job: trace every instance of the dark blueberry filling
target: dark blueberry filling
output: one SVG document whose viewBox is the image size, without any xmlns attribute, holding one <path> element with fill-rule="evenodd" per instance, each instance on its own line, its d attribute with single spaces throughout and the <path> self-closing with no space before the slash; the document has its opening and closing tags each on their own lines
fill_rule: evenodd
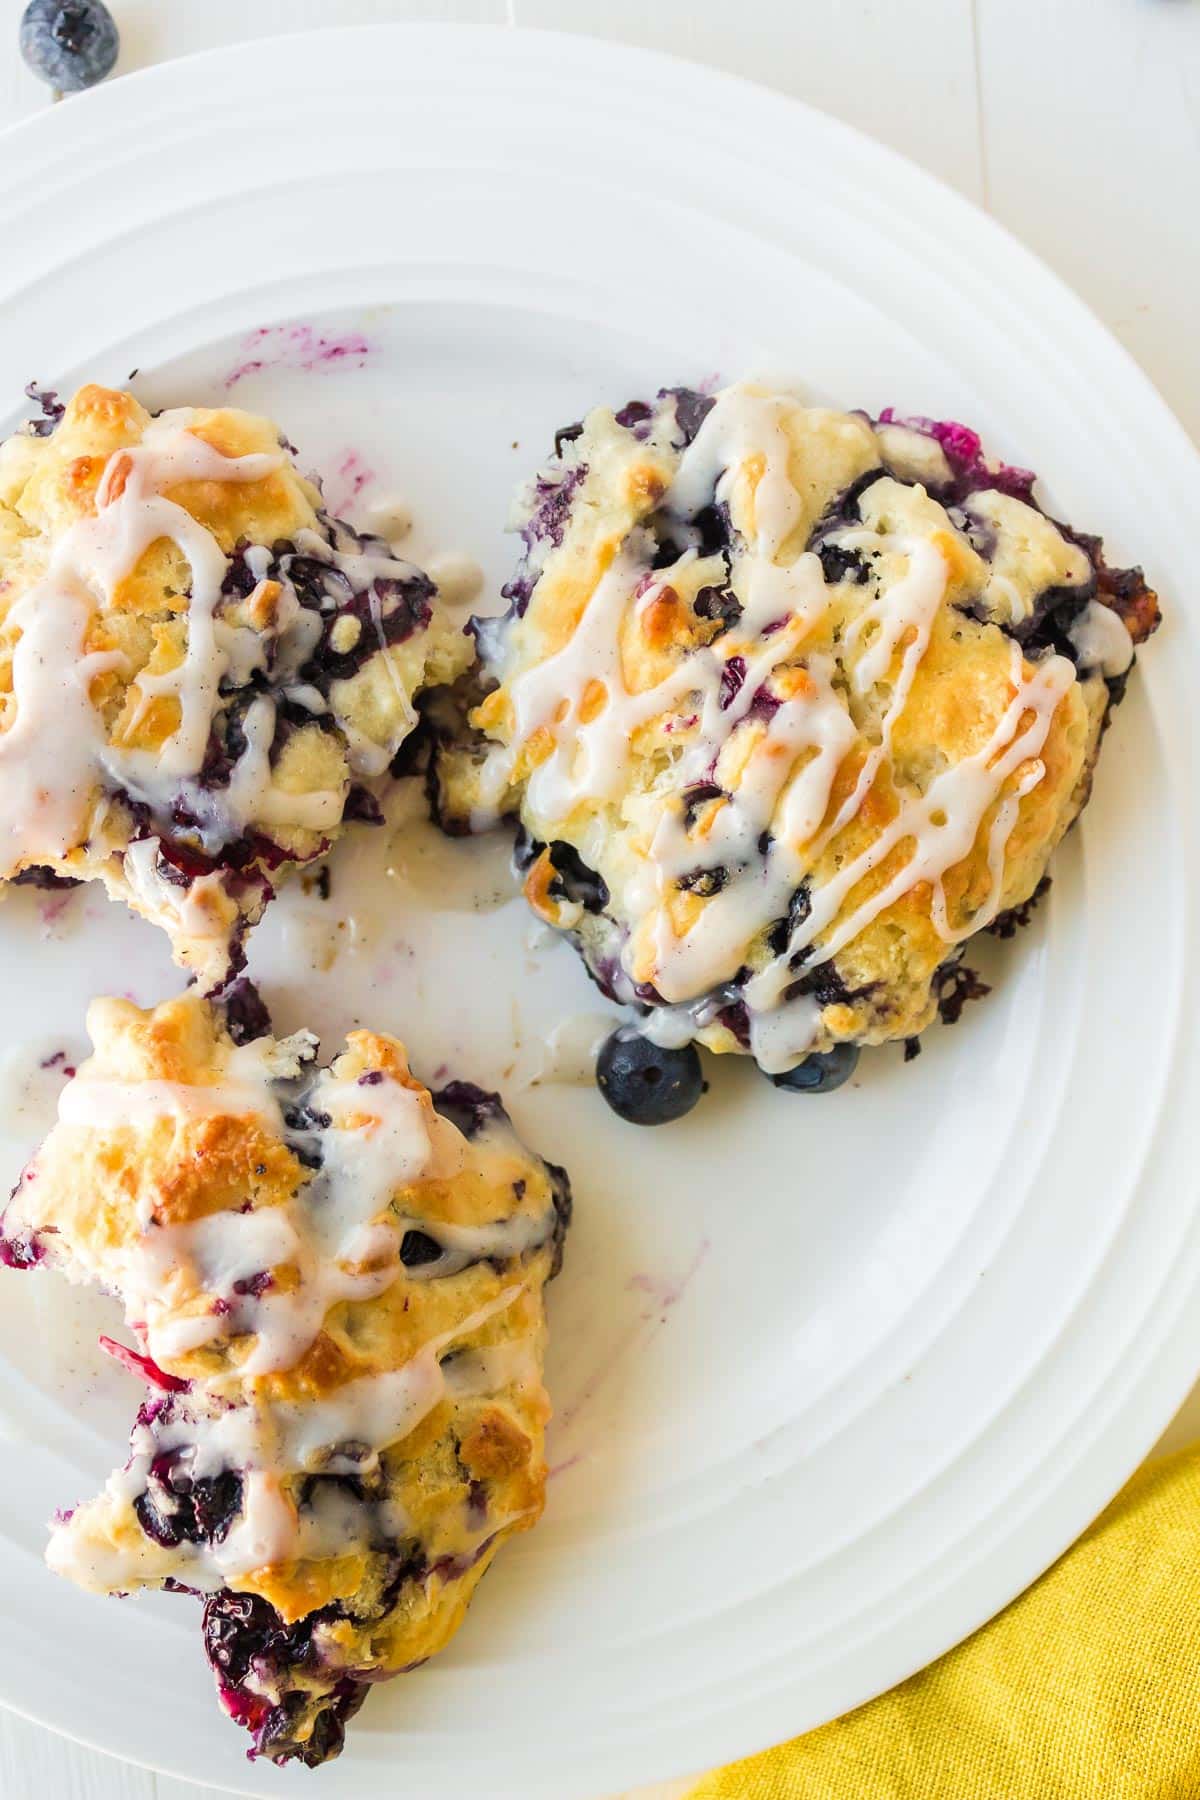
<svg viewBox="0 0 1200 1800">
<path fill-rule="evenodd" d="M 729 878 L 729 871 L 723 864 L 708 868 L 702 868 L 687 872 L 679 876 L 676 883 L 677 887 L 703 898 L 708 898 L 717 894 L 727 885 Z"/>
<path fill-rule="evenodd" d="M 870 566 L 860 551 L 856 549 L 847 549 L 833 543 L 822 543 L 817 550 L 825 582 L 832 586 L 851 579 L 857 585 L 864 585 L 870 579 Z"/>
<path fill-rule="evenodd" d="M 675 415 L 678 432 L 675 442 L 678 448 L 686 448 L 694 441 L 706 417 L 715 403 L 712 397 L 686 387 L 660 389 L 658 396 L 660 401 L 670 398 L 675 399 Z"/>
<path fill-rule="evenodd" d="M 633 429 L 650 421 L 653 416 L 653 410 L 647 402 L 634 400 L 629 402 L 614 414 L 616 423 L 626 429 Z"/>
<path fill-rule="evenodd" d="M 768 929 L 766 940 L 767 946 L 773 955 L 780 956 L 786 952 L 794 934 L 805 922 L 811 913 L 811 892 L 806 884 L 802 884 L 792 893 L 787 915 L 773 923 Z"/>
<path fill-rule="evenodd" d="M 821 1093 L 833 1091 L 850 1079 L 858 1063 L 860 1052 L 857 1045 L 842 1043 L 825 1052 L 813 1052 L 793 1069 L 769 1077 L 773 1085 L 787 1091 L 805 1093 Z"/>
<path fill-rule="evenodd" d="M 705 620 L 718 622 L 723 633 L 736 625 L 742 616 L 743 609 L 740 602 L 730 589 L 708 586 L 699 590 L 693 602 L 693 610 L 696 616 Z"/>
<path fill-rule="evenodd" d="M 222 1705 L 230 1717 L 250 1731 L 255 1742 L 251 1754 L 282 1764 L 294 1759 L 314 1768 L 336 1756 L 343 1747 L 346 1723 L 362 1705 L 370 1681 L 330 1665 L 321 1643 L 322 1628 L 354 1616 L 359 1625 L 381 1624 L 395 1608 L 405 1587 L 433 1572 L 417 1548 L 391 1545 L 390 1568 L 377 1605 L 365 1620 L 350 1614 L 343 1602 L 334 1602 L 290 1624 L 261 1596 L 225 1589 L 205 1598 L 202 1629 L 205 1652 L 216 1677 Z"/>
<path fill-rule="evenodd" d="M 56 891 L 73 889 L 83 884 L 74 878 L 60 875 L 50 868 L 42 866 L 31 866 L 21 871 L 10 879 L 13 885 L 23 885 L 46 891 Z"/>
<path fill-rule="evenodd" d="M 744 683 L 746 672 L 746 663 L 742 656 L 735 656 L 728 659 L 723 666 L 721 674 L 719 692 L 719 706 L 721 710 L 727 710 L 740 691 Z"/>
<path fill-rule="evenodd" d="M 526 874 L 544 847 L 542 842 L 533 838 L 524 826 L 519 824 L 515 832 L 513 851 L 513 867 L 516 875 Z"/>
<path fill-rule="evenodd" d="M 61 421 L 65 413 L 65 405 L 59 401 L 57 391 L 41 388 L 32 380 L 24 389 L 25 395 L 39 406 L 42 417 L 26 421 L 25 430 L 28 435 L 41 438 L 51 435 Z"/>
<path fill-rule="evenodd" d="M 319 1169 L 323 1162 L 323 1150 L 319 1133 L 329 1129 L 332 1123 L 331 1116 L 301 1100 L 283 1108 L 283 1118 L 290 1150 L 302 1165 L 313 1170 Z"/>
<path fill-rule="evenodd" d="M 1033 913 L 1051 886 L 1051 877 L 1043 876 L 1028 899 L 998 914 L 987 929 L 990 934 L 1003 940 L 1012 939 L 1017 931 L 1030 923 Z"/>
<path fill-rule="evenodd" d="M 554 480 L 539 476 L 536 483 L 534 509 L 521 534 L 529 548 L 542 541 L 561 548 L 575 493 L 588 476 L 587 464 L 577 464 Z"/>
<path fill-rule="evenodd" d="M 366 1697 L 369 1685 L 346 1677 L 333 1692 L 328 1703 L 317 1716 L 307 1737 L 302 1739 L 296 1733 L 297 1724 L 310 1711 L 311 1701 L 303 1691 L 286 1696 L 284 1701 L 271 1709 L 257 1730 L 255 1753 L 281 1766 L 289 1760 L 296 1760 L 313 1769 L 338 1756 L 344 1747 L 346 1722 L 358 1711 Z"/>
<path fill-rule="evenodd" d="M 271 1033 L 271 1021 L 269 1011 L 254 983 L 242 975 L 228 985 L 222 993 L 221 1000 L 227 1030 L 234 1043 L 241 1045 Z"/>
<path fill-rule="evenodd" d="M 377 826 L 384 824 L 384 814 L 379 800 L 367 789 L 359 784 L 352 784 L 347 793 L 343 811 L 344 819 Z"/>
<path fill-rule="evenodd" d="M 907 417 L 898 415 L 894 408 L 887 407 L 879 415 L 879 423 L 906 426 L 936 440 L 940 444 L 952 471 L 951 485 L 937 494 L 939 498 L 961 504 L 971 493 L 982 490 L 996 490 L 1033 505 L 1032 492 L 1036 477 L 1031 471 L 1000 463 L 990 466 L 983 456 L 981 439 L 975 431 L 959 422 L 950 420 L 938 421 L 921 416 Z"/>
<path fill-rule="evenodd" d="M 714 1016 L 714 1022 L 724 1027 L 731 1034 L 742 1049 L 748 1051 L 751 1046 L 749 1011 L 745 1003 L 739 1000 L 733 1000 L 719 1009 Z"/>
<path fill-rule="evenodd" d="M 211 1596 L 205 1605 L 202 1627 L 206 1652 L 215 1671 L 233 1686 L 241 1686 L 253 1670 L 272 1680 L 295 1666 L 304 1666 L 311 1658 L 313 1632 L 318 1624 L 338 1614 L 329 1606 L 286 1626 L 273 1606 L 259 1595 L 224 1590 Z"/>
<path fill-rule="evenodd" d="M 556 841 L 549 846 L 550 859 L 556 872 L 548 890 L 552 896 L 583 907 L 587 912 L 601 914 L 610 901 L 610 892 L 602 877 L 585 864 L 573 846 L 561 841 Z"/>
<path fill-rule="evenodd" d="M 562 1264 L 564 1240 L 573 1215 L 573 1199 L 570 1181 L 566 1171 L 562 1166 L 546 1161 L 544 1165 L 550 1181 L 552 1201 L 556 1217 L 553 1244 L 553 1255 L 547 1279 L 553 1279 L 559 1272 Z"/>
<path fill-rule="evenodd" d="M 701 807 L 710 801 L 724 797 L 724 790 L 713 783 L 708 782 L 695 784 L 684 790 L 681 796 L 685 829 L 691 830 Z"/>
<path fill-rule="evenodd" d="M 404 1234 L 400 1249 L 400 1259 L 405 1268 L 420 1267 L 439 1260 L 443 1253 L 443 1247 L 432 1236 L 418 1229 L 409 1229 Z"/>
<path fill-rule="evenodd" d="M 728 550 L 731 544 L 733 533 L 732 523 L 728 507 L 724 501 L 713 503 L 701 509 L 695 516 L 692 526 L 697 535 L 697 554 L 703 557 L 716 555 Z"/>
<path fill-rule="evenodd" d="M 242 1483 L 240 1475 L 226 1470 L 216 1476 L 193 1480 L 187 1473 L 184 1459 L 176 1452 L 162 1452 L 151 1463 L 146 1490 L 134 1500 L 134 1510 L 144 1533 L 164 1548 L 174 1548 L 184 1542 L 221 1543 L 242 1507 Z"/>
<path fill-rule="evenodd" d="M 933 987 L 939 1016 L 944 1024 L 957 1024 L 967 1002 L 982 998 L 991 991 L 990 985 L 982 980 L 976 972 L 958 962 L 943 964 L 934 974 Z"/>
<path fill-rule="evenodd" d="M 746 713 L 746 718 L 769 721 L 779 709 L 783 703 L 765 683 L 756 690 Z"/>
<path fill-rule="evenodd" d="M 508 1116 L 498 1095 L 490 1093 L 467 1081 L 452 1081 L 440 1090 L 432 1092 L 431 1097 L 434 1108 L 439 1114 L 457 1127 L 468 1140 L 473 1139 L 495 1121 L 507 1121 Z"/>
<path fill-rule="evenodd" d="M 547 891 L 553 898 L 582 906 L 587 912 L 601 914 L 610 900 L 609 889 L 601 876 L 584 862 L 574 847 L 563 841 L 556 840 L 548 846 L 554 874 Z M 525 875 L 547 846 L 531 836 L 523 826 L 518 826 L 514 841 L 513 858 L 514 871 L 519 876 Z"/>
<path fill-rule="evenodd" d="M 584 428 L 583 421 L 576 421 L 571 424 L 558 429 L 554 434 L 553 445 L 553 454 L 560 459 L 565 444 L 576 441 L 582 435 Z"/>
<path fill-rule="evenodd" d="M 832 961 L 823 963 L 788 986 L 783 995 L 784 1004 L 799 997 L 812 997 L 821 1007 L 846 1004 L 870 991 L 869 987 L 850 990 Z M 793 965 L 802 964 L 803 955 L 793 958 Z"/>
<path fill-rule="evenodd" d="M 535 562 L 539 545 L 561 546 L 576 491 L 587 477 L 587 464 L 578 464 L 552 477 L 540 474 L 535 480 L 533 508 L 520 533 L 524 546 L 524 555 L 513 577 L 501 590 L 503 597 L 510 602 L 509 617 L 521 617 L 525 613 L 538 578 Z M 503 622 L 494 620 L 470 620 L 466 629 L 475 636 L 483 661 L 489 661 L 498 647 L 496 628 Z M 570 427 L 559 433 L 555 441 L 569 442 L 579 435 L 580 428 Z"/>
<path fill-rule="evenodd" d="M 886 477 L 887 471 L 881 465 L 863 473 L 836 497 L 817 522 L 810 537 L 808 548 L 817 549 L 831 533 L 851 525 L 861 525 L 862 521 L 859 503 L 863 494 L 878 481 Z"/>
<path fill-rule="evenodd" d="M 346 1721 L 359 1709 L 366 1694 L 366 1684 L 344 1675 L 331 1683 L 326 1693 L 288 1686 L 298 1672 L 315 1673 L 319 1666 L 312 1639 L 317 1626 L 345 1615 L 339 1606 L 326 1607 L 288 1626 L 269 1603 L 257 1596 L 224 1589 L 206 1600 L 202 1627 L 206 1655 L 216 1675 L 222 1702 L 232 1718 L 252 1732 L 255 1754 L 280 1764 L 296 1759 L 313 1768 L 337 1755 L 344 1745 Z M 281 1695 L 273 1704 L 245 1684 L 250 1677 Z"/>
<path fill-rule="evenodd" d="M 405 642 L 430 624 L 435 586 L 425 574 L 415 571 L 410 578 L 376 577 L 369 589 L 341 600 L 336 610 L 325 616 L 320 640 L 300 676 L 325 690 L 329 684 L 353 677 L 378 650 Z M 354 618 L 360 626 L 358 638 L 350 648 L 340 651 L 334 649 L 331 641 L 333 632 L 345 618 Z"/>
</svg>

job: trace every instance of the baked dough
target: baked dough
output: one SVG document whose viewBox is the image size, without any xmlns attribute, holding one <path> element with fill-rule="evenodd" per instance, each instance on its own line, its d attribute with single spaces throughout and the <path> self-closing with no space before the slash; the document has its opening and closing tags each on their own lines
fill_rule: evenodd
<svg viewBox="0 0 1200 1800">
<path fill-rule="evenodd" d="M 242 940 L 284 873 L 326 851 L 348 817 L 379 815 L 368 784 L 383 774 L 416 720 L 412 699 L 423 686 L 453 677 L 470 657 L 460 629 L 443 620 L 431 579 L 383 543 L 327 516 L 318 490 L 299 474 L 286 441 L 271 421 L 232 409 L 181 408 L 152 417 L 131 395 L 91 385 L 79 390 L 64 410 L 0 445 L 0 880 L 102 880 L 110 894 L 168 931 L 175 956 L 212 992 L 243 964 Z"/>
<path fill-rule="evenodd" d="M 675 389 L 615 413 L 602 408 L 557 436 L 555 455 L 521 493 L 515 518 L 526 545 L 503 618 L 475 621 L 481 661 L 453 698 L 432 702 L 440 738 L 432 771 L 436 810 L 450 831 L 480 830 L 506 814 L 519 818 L 518 863 L 533 910 L 574 939 L 604 992 L 647 1013 L 644 1029 L 665 1046 L 698 1040 L 718 1052 L 750 1052 L 767 1073 L 785 1073 L 816 1051 L 916 1037 L 932 1020 L 969 936 L 1008 917 L 1038 889 L 1051 853 L 1086 801 L 1106 715 L 1159 611 L 1139 572 L 1109 569 L 1098 540 L 1073 533 L 1039 509 L 1029 473 L 986 462 L 975 434 L 958 425 L 817 409 L 747 384 L 710 396 Z"/>
<path fill-rule="evenodd" d="M 225 1710 L 252 1733 L 255 1754 L 316 1764 L 335 1754 L 369 1683 L 418 1664 L 446 1644 L 502 1541 L 536 1523 L 544 1498 L 543 1284 L 557 1271 L 571 1204 L 566 1174 L 523 1148 L 496 1098 L 460 1082 L 432 1095 L 410 1074 L 402 1044 L 385 1035 L 356 1030 L 330 1068 L 318 1068 L 311 1034 L 234 1044 L 213 1004 L 191 993 L 146 1012 L 118 998 L 94 1001 L 87 1020 L 95 1051 L 63 1093 L 58 1123 L 23 1175 L 4 1217 L 0 1254 L 11 1267 L 49 1266 L 118 1295 L 138 1349 L 106 1345 L 149 1384 L 126 1462 L 97 1497 L 56 1518 L 46 1556 L 52 1568 L 100 1594 L 165 1585 L 204 1597 L 204 1641 Z"/>
</svg>

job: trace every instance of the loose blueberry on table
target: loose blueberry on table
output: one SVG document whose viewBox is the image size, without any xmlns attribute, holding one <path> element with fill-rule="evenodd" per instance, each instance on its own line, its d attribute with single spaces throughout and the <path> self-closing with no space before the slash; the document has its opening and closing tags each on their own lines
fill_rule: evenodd
<svg viewBox="0 0 1200 1800">
<path fill-rule="evenodd" d="M 30 69 L 61 94 L 82 91 L 102 81 L 113 69 L 119 52 L 119 33 L 110 11 L 100 0 L 31 0 L 20 21 L 20 51 Z"/>
</svg>

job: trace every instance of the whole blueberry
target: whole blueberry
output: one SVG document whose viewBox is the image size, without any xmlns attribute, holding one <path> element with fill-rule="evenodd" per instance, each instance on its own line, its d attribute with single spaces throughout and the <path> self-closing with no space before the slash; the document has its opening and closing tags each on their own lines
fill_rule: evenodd
<svg viewBox="0 0 1200 1800">
<path fill-rule="evenodd" d="M 792 1092 L 809 1093 L 830 1092 L 844 1084 L 853 1074 L 859 1059 L 859 1047 L 853 1044 L 843 1043 L 826 1052 L 813 1052 L 792 1070 L 769 1076 L 774 1085 Z"/>
<path fill-rule="evenodd" d="M 116 24 L 103 0 L 30 0 L 20 22 L 20 50 L 26 64 L 40 77 L 60 92 L 77 92 L 97 84 L 109 74 L 118 58 L 119 38 Z"/>
<path fill-rule="evenodd" d="M 692 1110 L 705 1088 L 699 1056 L 694 1044 L 675 1049 L 663 1049 L 633 1029 L 621 1029 L 611 1035 L 600 1050 L 596 1070 L 598 1086 L 610 1107 L 627 1122 L 648 1126 L 672 1122 Z"/>
</svg>

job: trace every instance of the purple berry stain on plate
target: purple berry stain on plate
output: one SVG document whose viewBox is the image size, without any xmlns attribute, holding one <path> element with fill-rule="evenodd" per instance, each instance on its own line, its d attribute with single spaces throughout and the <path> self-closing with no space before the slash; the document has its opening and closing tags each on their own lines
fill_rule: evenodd
<svg viewBox="0 0 1200 1800">
<path fill-rule="evenodd" d="M 223 385 L 228 391 L 244 378 L 269 368 L 285 368 L 311 372 L 337 365 L 362 368 L 375 347 L 361 332 L 351 331 L 335 336 L 325 336 L 308 322 L 256 327 L 241 341 L 245 358 L 226 374 Z"/>
</svg>

